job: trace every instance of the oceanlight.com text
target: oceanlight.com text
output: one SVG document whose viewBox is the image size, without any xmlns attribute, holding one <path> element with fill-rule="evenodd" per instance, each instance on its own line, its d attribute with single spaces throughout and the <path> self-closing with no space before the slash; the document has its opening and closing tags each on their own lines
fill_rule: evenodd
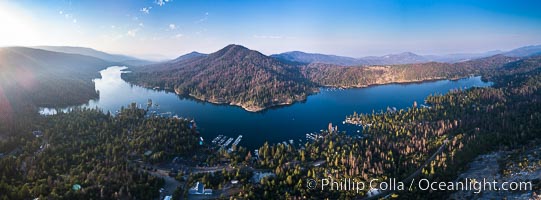
<svg viewBox="0 0 541 200">
<path fill-rule="evenodd" d="M 466 178 L 460 181 L 452 182 L 446 182 L 432 181 L 428 179 L 414 179 L 409 182 L 405 182 L 399 181 L 393 178 L 383 181 L 379 179 L 372 179 L 368 181 L 361 181 L 358 179 L 352 178 L 336 179 L 328 177 L 317 180 L 313 179 L 308 179 L 306 184 L 308 189 L 318 189 L 324 191 L 353 191 L 357 193 L 360 193 L 364 191 L 404 191 L 410 190 L 435 191 L 472 191 L 475 193 L 479 193 L 483 191 L 531 191 L 533 186 L 531 181 L 501 182 L 494 180 Z"/>
</svg>

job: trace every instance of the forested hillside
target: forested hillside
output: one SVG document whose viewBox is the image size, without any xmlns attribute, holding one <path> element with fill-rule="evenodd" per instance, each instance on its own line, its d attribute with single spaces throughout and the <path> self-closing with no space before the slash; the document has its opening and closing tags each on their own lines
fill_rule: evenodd
<svg viewBox="0 0 541 200">
<path fill-rule="evenodd" d="M 439 63 L 435 62 L 415 64 L 382 66 L 356 67 L 347 67 L 324 64 L 311 64 L 306 67 L 301 68 L 303 75 L 308 79 L 321 86 L 342 87 L 364 87 L 372 85 L 395 83 L 400 83 L 417 82 L 429 80 L 450 79 L 456 79 L 465 77 L 471 75 L 478 75 L 486 71 L 492 71 L 499 68 L 508 63 L 519 59 L 498 55 L 496 56 L 469 61 L 451 64 L 447 63 Z"/>
<path fill-rule="evenodd" d="M 43 136 L 29 139 L 5 157 L 0 157 L 0 199 L 31 199 L 39 197 L 41 199 L 153 199 L 159 196 L 158 190 L 163 184 L 163 180 L 155 177 L 138 168 L 137 159 L 152 163 L 169 159 L 174 155 L 184 155 L 194 150 L 197 146 L 198 134 L 192 127 L 190 121 L 184 119 L 166 118 L 145 118 L 145 110 L 136 108 L 135 103 L 124 109 L 115 117 L 95 109 L 76 109 L 68 113 L 61 113 L 56 115 L 41 117 L 31 125 L 33 129 L 41 131 Z M 73 189 L 72 185 L 80 185 L 81 189 Z M 151 154 L 145 155 L 146 151 Z"/>
<path fill-rule="evenodd" d="M 316 90 L 313 84 L 306 80 L 295 66 L 291 66 L 257 52 L 238 45 L 230 45 L 220 50 L 206 56 L 197 56 L 173 62 L 154 65 L 133 69 L 134 73 L 123 74 L 123 78 L 130 82 L 152 88 L 159 87 L 168 90 L 173 90 L 180 95 L 189 95 L 198 99 L 216 103 L 224 103 L 241 106 L 245 109 L 251 111 L 259 111 L 267 107 L 284 104 L 290 104 L 296 101 L 304 100 L 308 95 Z"/>
<path fill-rule="evenodd" d="M 273 145 L 266 144 L 259 148 L 260 158 L 257 162 L 258 167 L 272 170 L 277 176 L 265 178 L 258 184 L 251 186 L 246 197 L 271 199 L 284 197 L 289 198 L 311 197 L 337 199 L 360 198 L 367 194 L 367 189 L 359 193 L 355 191 L 320 190 L 321 184 L 315 189 L 306 188 L 306 180 L 332 177 L 338 181 L 347 178 L 365 182 L 379 178 L 379 183 L 396 177 L 397 181 L 425 178 L 431 181 L 455 181 L 458 174 L 468 168 L 468 164 L 478 155 L 497 150 L 522 149 L 524 145 L 541 141 L 541 65 L 541 56 L 508 63 L 488 80 L 495 82 L 496 88 L 474 88 L 466 90 L 456 90 L 444 95 L 432 95 L 426 98 L 426 103 L 431 107 L 418 107 L 414 101 L 409 109 L 392 112 L 376 112 L 369 114 L 358 114 L 352 111 L 353 115 L 345 116 L 348 122 L 364 126 L 362 138 L 331 130 L 322 132 L 323 138 L 298 148 L 281 144 Z M 413 186 L 413 190 L 398 191 L 387 193 L 380 197 L 394 193 L 400 198 L 411 199 L 436 199 L 445 198 L 453 191 L 423 191 Z M 519 191 L 520 195 L 526 192 L 541 192 L 540 180 L 528 180 L 533 182 L 533 191 Z M 312 163 L 323 163 L 317 166 Z"/>
<path fill-rule="evenodd" d="M 113 64 L 113 63 L 92 57 L 80 55 L 61 53 L 23 47 L 8 47 L 4 48 L 0 48 L 0 80 L 0 136 L 15 132 L 17 128 L 25 128 L 24 123 L 32 120 L 29 113 L 37 114 L 37 107 L 63 107 L 85 103 L 91 99 L 98 98 L 98 94 L 95 89 L 92 79 L 96 78 L 100 76 L 99 71 Z"/>
</svg>

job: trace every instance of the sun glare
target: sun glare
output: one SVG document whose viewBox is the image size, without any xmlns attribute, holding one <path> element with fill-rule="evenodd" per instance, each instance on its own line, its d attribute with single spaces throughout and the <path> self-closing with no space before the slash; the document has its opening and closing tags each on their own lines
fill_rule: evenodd
<svg viewBox="0 0 541 200">
<path fill-rule="evenodd" d="M 38 34 L 35 29 L 32 22 L 31 18 L 12 6 L 5 3 L 0 3 L 0 38 L 2 38 L 0 41 L 0 46 L 9 46 L 30 45 L 34 44 L 38 38 Z"/>
</svg>

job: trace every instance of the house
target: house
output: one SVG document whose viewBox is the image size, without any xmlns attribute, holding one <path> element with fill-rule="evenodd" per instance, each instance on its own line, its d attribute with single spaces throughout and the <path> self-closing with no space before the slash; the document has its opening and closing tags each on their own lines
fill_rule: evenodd
<svg viewBox="0 0 541 200">
<path fill-rule="evenodd" d="M 367 195 L 369 196 L 367 197 L 373 197 L 371 196 L 379 195 L 381 192 L 379 189 L 373 188 L 371 189 L 370 189 Z"/>
<path fill-rule="evenodd" d="M 266 177 L 271 177 L 275 176 L 275 174 L 271 172 L 254 172 L 253 177 L 252 175 L 251 181 L 254 183 L 260 183 L 261 179 L 265 178 Z"/>
<path fill-rule="evenodd" d="M 38 130 L 39 131 L 33 131 L 32 133 L 36 138 L 41 137 L 43 136 L 43 132 Z"/>
<path fill-rule="evenodd" d="M 212 189 L 206 189 L 204 188 L 204 184 L 199 182 L 196 182 L 195 186 L 189 190 L 189 194 L 198 195 L 211 195 L 212 193 Z"/>
</svg>

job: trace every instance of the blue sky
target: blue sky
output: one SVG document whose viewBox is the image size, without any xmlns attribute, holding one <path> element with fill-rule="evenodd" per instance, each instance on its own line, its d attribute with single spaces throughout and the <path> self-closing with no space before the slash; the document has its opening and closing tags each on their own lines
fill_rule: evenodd
<svg viewBox="0 0 541 200">
<path fill-rule="evenodd" d="M 240 1 L 200 0 L 116 0 L 112 1 L 28 0 L 0 1 L 0 23 L 4 26 L 0 31 L 0 46 L 64 45 L 89 47 L 110 52 L 127 54 L 148 58 L 170 58 L 193 51 L 211 53 L 229 44 L 240 44 L 267 54 L 296 50 L 358 57 L 410 51 L 421 54 L 440 54 L 470 52 L 480 52 L 499 49 L 506 50 L 526 45 L 541 44 L 541 1 L 462 1 L 409 1 L 387 0 L 361 1 L 319 0 L 244 0 Z"/>
</svg>

